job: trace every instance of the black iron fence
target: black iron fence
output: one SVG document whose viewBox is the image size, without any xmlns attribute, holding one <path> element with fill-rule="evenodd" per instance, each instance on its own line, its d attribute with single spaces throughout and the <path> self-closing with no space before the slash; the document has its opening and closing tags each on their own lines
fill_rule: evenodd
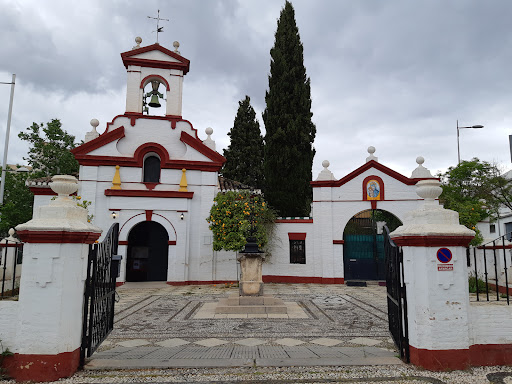
<svg viewBox="0 0 512 384">
<path fill-rule="evenodd" d="M 6 239 L 0 243 L 0 300 L 13 297 L 19 295 L 19 285 L 21 277 L 21 267 L 23 255 L 23 243 L 22 243 Z"/>
<path fill-rule="evenodd" d="M 507 240 L 511 235 L 504 235 L 494 240 L 479 246 L 467 248 L 467 264 L 470 271 L 469 282 L 469 289 L 471 293 L 475 293 L 477 301 L 485 300 L 488 301 L 505 301 L 510 306 L 510 296 L 512 293 L 512 288 L 509 284 L 512 262 L 512 244 Z"/>
</svg>

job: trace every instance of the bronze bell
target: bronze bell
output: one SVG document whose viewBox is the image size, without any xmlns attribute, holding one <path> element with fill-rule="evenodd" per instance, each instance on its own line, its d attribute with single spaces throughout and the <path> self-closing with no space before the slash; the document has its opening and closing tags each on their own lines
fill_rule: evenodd
<svg viewBox="0 0 512 384">
<path fill-rule="evenodd" d="M 156 108 L 162 107 L 161 106 L 160 102 L 159 104 L 159 99 L 158 95 L 154 94 L 151 97 L 151 99 L 148 105 L 151 107 Z"/>
</svg>

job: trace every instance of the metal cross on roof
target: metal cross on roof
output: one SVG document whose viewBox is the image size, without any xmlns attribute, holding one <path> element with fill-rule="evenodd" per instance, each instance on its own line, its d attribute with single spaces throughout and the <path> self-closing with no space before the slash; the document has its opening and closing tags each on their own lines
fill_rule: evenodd
<svg viewBox="0 0 512 384">
<path fill-rule="evenodd" d="M 163 32 L 163 27 L 159 27 L 159 22 L 160 20 L 169 21 L 169 19 L 164 19 L 159 17 L 159 14 L 160 10 L 158 10 L 156 19 L 155 17 L 147 16 L 148 18 L 157 20 L 157 27 L 156 31 L 152 31 L 152 32 L 156 32 L 157 39 L 156 40 L 157 45 L 158 43 L 158 34 L 159 32 Z"/>
</svg>

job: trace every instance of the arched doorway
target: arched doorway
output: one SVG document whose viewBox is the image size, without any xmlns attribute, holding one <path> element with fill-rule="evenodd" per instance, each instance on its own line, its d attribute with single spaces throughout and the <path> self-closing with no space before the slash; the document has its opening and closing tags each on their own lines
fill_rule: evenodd
<svg viewBox="0 0 512 384">
<path fill-rule="evenodd" d="M 131 230 L 128 236 L 127 264 L 126 273 L 126 281 L 167 281 L 168 257 L 168 233 L 162 225 L 153 221 L 145 221 L 134 226 Z"/>
<path fill-rule="evenodd" d="M 383 227 L 385 224 L 391 232 L 403 223 L 394 215 L 387 211 L 377 209 L 375 210 L 367 210 L 360 212 L 352 217 L 348 222 L 344 230 L 343 238 L 344 242 L 343 260 L 344 264 L 344 277 L 346 281 L 355 280 L 386 280 L 386 272 Z"/>
</svg>

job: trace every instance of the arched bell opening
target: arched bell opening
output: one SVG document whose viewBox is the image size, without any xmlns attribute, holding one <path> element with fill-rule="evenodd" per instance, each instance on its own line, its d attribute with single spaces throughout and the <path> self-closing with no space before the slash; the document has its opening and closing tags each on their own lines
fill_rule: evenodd
<svg viewBox="0 0 512 384">
<path fill-rule="evenodd" d="M 167 280 L 169 236 L 165 228 L 160 224 L 154 221 L 144 221 L 134 226 L 130 231 L 128 238 L 127 260 L 126 273 L 126 281 L 165 281 Z"/>
<path fill-rule="evenodd" d="M 386 269 L 384 247 L 384 239 L 383 228 L 385 224 L 391 232 L 403 223 L 394 215 L 387 211 L 378 209 L 372 210 L 371 209 L 362 211 L 353 216 L 346 224 L 343 234 L 344 243 L 343 248 L 344 277 L 345 281 L 356 280 L 385 280 L 386 276 Z"/>
<path fill-rule="evenodd" d="M 166 96 L 167 85 L 163 83 L 160 79 L 156 78 L 151 78 L 144 87 L 143 90 L 142 108 L 143 114 L 157 116 L 166 116 L 166 101 L 165 94 Z"/>
</svg>

